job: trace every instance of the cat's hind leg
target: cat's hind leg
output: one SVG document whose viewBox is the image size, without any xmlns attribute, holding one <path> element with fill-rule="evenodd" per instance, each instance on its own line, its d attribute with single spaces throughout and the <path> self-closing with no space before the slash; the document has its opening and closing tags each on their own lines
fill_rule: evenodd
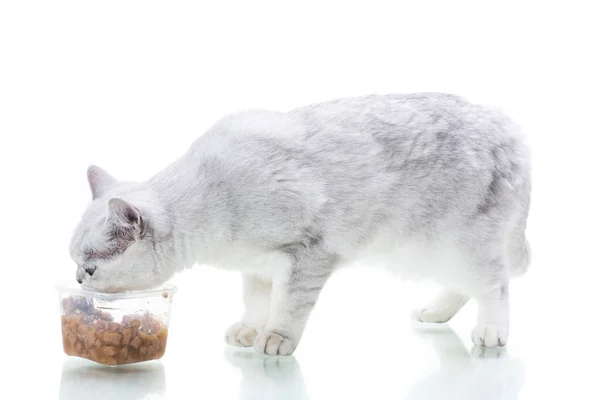
<svg viewBox="0 0 600 400">
<path fill-rule="evenodd" d="M 444 290 L 430 303 L 426 307 L 415 309 L 412 314 L 412 318 L 420 322 L 433 323 L 444 323 L 448 321 L 468 302 L 469 298 L 462 294 L 448 290 Z"/>
<path fill-rule="evenodd" d="M 472 333 L 472 339 L 475 345 L 490 347 L 504 346 L 507 342 L 508 337 L 509 323 L 508 280 L 499 283 L 488 290 L 480 294 L 475 298 L 478 305 L 478 315 L 477 324 Z"/>
</svg>

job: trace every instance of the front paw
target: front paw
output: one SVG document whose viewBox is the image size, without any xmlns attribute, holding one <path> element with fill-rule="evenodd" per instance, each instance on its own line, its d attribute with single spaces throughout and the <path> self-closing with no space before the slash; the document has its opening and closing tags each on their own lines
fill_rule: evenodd
<svg viewBox="0 0 600 400">
<path fill-rule="evenodd" d="M 253 345 L 255 341 L 257 334 L 256 330 L 238 322 L 229 327 L 226 333 L 225 338 L 226 343 L 235 346 L 245 347 L 249 347 Z"/>
<path fill-rule="evenodd" d="M 492 324 L 478 324 L 475 328 L 472 333 L 472 339 L 475 345 L 489 347 L 499 347 L 503 346 L 507 343 L 508 335 L 508 329 L 505 327 Z"/>
<path fill-rule="evenodd" d="M 289 339 L 273 332 L 266 331 L 257 336 L 254 345 L 256 351 L 262 354 L 271 355 L 282 355 L 284 356 L 291 355 L 295 349 L 296 345 Z"/>
</svg>

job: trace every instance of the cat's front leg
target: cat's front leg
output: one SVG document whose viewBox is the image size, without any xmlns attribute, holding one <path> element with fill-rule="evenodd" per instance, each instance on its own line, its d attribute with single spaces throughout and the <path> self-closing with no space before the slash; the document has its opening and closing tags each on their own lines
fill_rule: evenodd
<svg viewBox="0 0 600 400">
<path fill-rule="evenodd" d="M 236 346 L 249 347 L 254 345 L 255 339 L 259 332 L 263 331 L 268 320 L 271 290 L 271 282 L 252 275 L 243 274 L 243 295 L 245 310 L 240 322 L 235 323 L 229 327 L 224 338 L 228 344 Z"/>
<path fill-rule="evenodd" d="M 290 249 L 291 262 L 287 267 L 282 269 L 280 274 L 273 278 L 271 302 L 268 322 L 263 332 L 259 332 L 254 344 L 256 351 L 269 355 L 291 355 L 296 348 L 301 338 L 309 316 L 325 283 L 331 274 L 336 258 L 319 248 L 299 248 Z"/>
</svg>

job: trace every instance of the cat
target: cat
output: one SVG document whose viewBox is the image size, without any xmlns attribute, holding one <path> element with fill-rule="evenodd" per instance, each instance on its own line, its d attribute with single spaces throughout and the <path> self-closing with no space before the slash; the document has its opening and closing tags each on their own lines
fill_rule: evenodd
<svg viewBox="0 0 600 400">
<path fill-rule="evenodd" d="M 258 352 L 270 355 L 290 355 L 297 347 L 309 316 L 326 281 L 338 267 L 363 260 L 382 263 L 408 277 L 436 282 L 445 289 L 429 304 L 413 313 L 415 319 L 425 322 L 447 322 L 472 298 L 478 303 L 478 318 L 471 337 L 476 345 L 490 347 L 503 346 L 507 342 L 509 326 L 509 281 L 529 269 L 530 251 L 525 235 L 531 192 L 529 149 L 519 127 L 499 110 L 471 103 L 461 96 L 442 93 L 412 93 L 368 96 L 340 99 L 283 112 L 251 109 L 224 117 L 199 138 L 181 158 L 145 182 L 120 182 L 95 165 L 87 173 L 93 199 L 75 230 L 69 251 L 77 265 L 76 280 L 86 288 L 108 292 L 142 290 L 160 285 L 195 262 L 242 271 L 245 310 L 239 322 L 230 326 L 225 339 L 231 345 L 254 347 Z"/>
</svg>

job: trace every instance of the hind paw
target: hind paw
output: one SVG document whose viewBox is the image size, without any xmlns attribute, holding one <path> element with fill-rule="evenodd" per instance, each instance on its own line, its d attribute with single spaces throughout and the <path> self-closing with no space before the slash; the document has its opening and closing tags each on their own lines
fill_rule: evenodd
<svg viewBox="0 0 600 400">
<path fill-rule="evenodd" d="M 454 314 L 447 311 L 450 310 L 424 308 L 420 308 L 414 310 L 411 315 L 413 319 L 421 322 L 430 323 L 444 323 L 450 320 Z"/>
</svg>

